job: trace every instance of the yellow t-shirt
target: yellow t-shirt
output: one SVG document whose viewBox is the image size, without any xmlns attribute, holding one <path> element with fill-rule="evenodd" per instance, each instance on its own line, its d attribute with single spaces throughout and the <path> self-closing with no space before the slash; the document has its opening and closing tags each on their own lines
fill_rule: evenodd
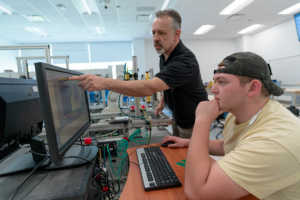
<svg viewBox="0 0 300 200">
<path fill-rule="evenodd" d="M 241 136 L 241 133 L 249 126 L 249 121 L 242 124 L 236 125 L 236 117 L 230 113 L 226 118 L 224 132 L 223 130 L 225 156 L 217 161 L 220 166 L 226 173 L 229 177 L 242 187 L 255 196 L 260 199 L 271 200 L 300 200 L 300 119 L 294 116 L 291 112 L 274 100 L 270 99 L 259 114 L 255 122 Z"/>
</svg>

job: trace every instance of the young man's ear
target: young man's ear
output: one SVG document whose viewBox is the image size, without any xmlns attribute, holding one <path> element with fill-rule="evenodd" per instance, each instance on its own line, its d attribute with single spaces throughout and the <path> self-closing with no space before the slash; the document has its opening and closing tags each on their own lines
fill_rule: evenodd
<svg viewBox="0 0 300 200">
<path fill-rule="evenodd" d="M 250 97 L 254 96 L 255 95 L 260 92 L 262 85 L 262 83 L 258 80 L 254 80 L 250 82 L 249 85 L 249 90 L 247 96 Z"/>
</svg>

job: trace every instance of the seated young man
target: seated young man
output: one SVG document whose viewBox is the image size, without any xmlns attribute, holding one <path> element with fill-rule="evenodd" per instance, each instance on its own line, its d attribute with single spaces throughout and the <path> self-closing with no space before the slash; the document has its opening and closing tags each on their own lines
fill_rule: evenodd
<svg viewBox="0 0 300 200">
<path fill-rule="evenodd" d="M 189 200 L 196 199 L 212 200 L 235 199 L 251 194 L 260 199 L 273 200 L 293 200 L 300 199 L 300 120 L 275 100 L 270 99 L 270 95 L 279 96 L 283 94 L 283 89 L 272 82 L 269 68 L 266 62 L 259 56 L 250 52 L 240 52 L 226 57 L 214 74 L 215 86 L 210 91 L 216 95 L 214 100 L 207 102 L 201 102 L 197 108 L 195 125 L 191 139 L 186 139 L 170 136 L 165 137 L 163 142 L 172 141 L 176 143 L 167 147 L 182 147 L 189 146 L 186 162 L 185 173 L 185 195 Z M 209 140 L 210 126 L 220 113 L 230 111 L 226 119 L 223 134 L 224 140 Z M 218 162 L 208 156 L 213 155 L 224 156 Z"/>
</svg>

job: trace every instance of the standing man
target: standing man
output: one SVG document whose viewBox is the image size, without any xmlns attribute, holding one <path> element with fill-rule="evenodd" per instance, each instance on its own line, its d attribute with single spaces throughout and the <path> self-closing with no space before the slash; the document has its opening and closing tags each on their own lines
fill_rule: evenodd
<svg viewBox="0 0 300 200">
<path fill-rule="evenodd" d="M 194 54 L 187 48 L 184 45 L 180 39 L 181 27 L 181 17 L 177 11 L 171 9 L 156 12 L 156 19 L 153 24 L 152 32 L 154 41 L 154 46 L 158 54 L 160 54 L 160 72 L 154 76 L 165 82 L 169 86 L 169 90 L 164 90 L 159 104 L 156 109 L 156 115 L 161 112 L 166 104 L 172 112 L 173 118 L 174 118 L 172 122 L 173 136 L 184 138 L 191 138 L 192 133 L 195 120 L 195 111 L 199 102 L 208 100 L 206 90 L 203 84 L 198 63 Z"/>
<path fill-rule="evenodd" d="M 211 92 L 215 94 L 215 99 L 208 102 L 202 102 L 198 105 L 196 113 L 196 120 L 191 140 L 168 136 L 162 142 L 173 141 L 176 142 L 168 147 L 180 147 L 189 146 L 186 160 L 185 179 L 185 194 L 188 199 L 201 199 L 222 200 L 237 199 L 246 195 L 251 194 L 259 199 L 272 200 L 298 200 L 300 196 L 300 149 L 299 145 L 300 137 L 300 120 L 275 100 L 270 99 L 270 95 L 281 96 L 284 90 L 271 81 L 271 70 L 261 57 L 251 52 L 239 52 L 226 57 L 214 74 L 214 79 L 216 83 Z M 226 118 L 223 134 L 225 140 L 209 140 L 210 126 L 214 119 L 225 110 L 231 111 Z M 223 156 L 220 160 L 216 161 L 208 156 L 210 155 Z"/>
<path fill-rule="evenodd" d="M 207 100 L 207 93 L 202 82 L 198 63 L 194 54 L 184 46 L 180 39 L 181 30 L 181 17 L 177 11 L 171 9 L 156 12 L 156 18 L 153 24 L 152 30 L 153 36 L 154 46 L 158 54 L 161 54 L 160 59 L 160 71 L 151 81 L 142 80 L 126 82 L 112 79 L 106 79 L 89 74 L 76 77 L 71 77 L 70 80 L 77 80 L 82 81 L 79 85 L 85 90 L 90 92 L 93 91 L 108 90 L 130 96 L 142 97 L 145 96 L 150 96 L 159 91 L 164 91 L 160 102 L 156 110 L 156 115 L 164 109 L 165 102 L 172 112 L 174 118 L 172 128 L 173 126 L 173 135 L 184 138 L 190 138 L 192 133 L 193 127 L 195 120 L 195 111 L 199 102 Z"/>
</svg>

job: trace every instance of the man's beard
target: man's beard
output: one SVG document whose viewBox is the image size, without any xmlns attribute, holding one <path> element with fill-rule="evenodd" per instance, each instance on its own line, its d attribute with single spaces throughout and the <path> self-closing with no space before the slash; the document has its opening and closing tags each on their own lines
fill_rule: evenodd
<svg viewBox="0 0 300 200">
<path fill-rule="evenodd" d="M 165 52 L 164 48 L 160 48 L 162 49 L 156 49 L 157 54 L 164 54 Z"/>
<path fill-rule="evenodd" d="M 162 45 L 158 42 L 157 42 L 155 43 L 154 44 L 154 45 L 158 45 L 157 44 L 161 46 L 161 49 L 155 49 L 158 55 L 159 54 L 164 54 L 165 52 L 165 51 Z"/>
</svg>

